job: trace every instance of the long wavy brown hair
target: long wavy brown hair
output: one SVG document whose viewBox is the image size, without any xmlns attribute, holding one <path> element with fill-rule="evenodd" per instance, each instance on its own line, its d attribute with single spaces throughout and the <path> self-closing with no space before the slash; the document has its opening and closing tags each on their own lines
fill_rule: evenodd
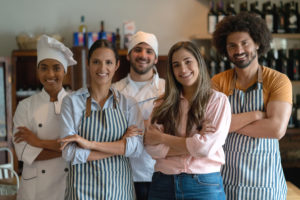
<svg viewBox="0 0 300 200">
<path fill-rule="evenodd" d="M 151 123 L 153 124 L 155 122 L 164 126 L 164 132 L 173 135 L 175 135 L 177 128 L 178 123 L 180 120 L 181 116 L 179 107 L 180 103 L 180 96 L 182 92 L 183 88 L 181 84 L 177 81 L 174 75 L 172 64 L 172 59 L 175 52 L 183 48 L 191 53 L 196 59 L 198 63 L 199 71 L 197 82 L 197 86 L 193 96 L 190 102 L 190 109 L 188 112 L 188 117 L 186 133 L 189 134 L 194 125 L 201 128 L 201 126 L 208 101 L 211 95 L 211 87 L 210 80 L 206 65 L 204 60 L 200 53 L 198 47 L 191 42 L 187 41 L 183 41 L 177 43 L 173 45 L 169 51 L 168 56 L 167 76 L 165 90 L 165 94 L 161 97 L 156 100 L 159 101 L 163 101 L 160 105 L 154 108 L 152 115 Z"/>
</svg>

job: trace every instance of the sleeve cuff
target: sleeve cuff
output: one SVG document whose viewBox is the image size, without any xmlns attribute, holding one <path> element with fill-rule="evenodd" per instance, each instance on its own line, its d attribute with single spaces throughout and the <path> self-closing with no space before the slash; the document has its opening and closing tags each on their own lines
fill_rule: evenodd
<svg viewBox="0 0 300 200">
<path fill-rule="evenodd" d="M 140 156 L 142 152 L 144 147 L 143 146 L 143 136 L 137 135 L 139 136 L 130 137 L 126 138 L 125 156 L 126 157 L 138 157 Z"/>
<path fill-rule="evenodd" d="M 33 162 L 41 152 L 44 149 L 36 147 L 35 147 L 28 144 L 27 143 L 24 147 L 23 151 L 21 155 L 21 160 L 28 165 L 31 165 Z"/>
</svg>

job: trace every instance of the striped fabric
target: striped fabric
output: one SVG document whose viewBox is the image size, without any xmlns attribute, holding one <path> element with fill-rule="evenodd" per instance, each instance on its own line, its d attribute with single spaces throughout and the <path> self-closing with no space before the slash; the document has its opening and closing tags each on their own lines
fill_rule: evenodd
<svg viewBox="0 0 300 200">
<path fill-rule="evenodd" d="M 279 144 L 277 139 L 254 138 L 232 132 L 228 135 L 224 147 L 226 158 L 226 162 L 222 169 L 222 173 L 224 184 L 225 193 L 228 200 L 281 200 L 286 199 L 287 188 L 281 164 L 281 159 L 279 149 Z M 232 113 L 234 114 L 259 110 L 263 111 L 264 109 L 262 83 L 257 83 L 245 92 L 235 89 L 229 99 L 232 109 Z"/>
<path fill-rule="evenodd" d="M 134 193 L 133 184 L 129 160 L 124 156 L 114 156 L 105 159 L 87 162 L 83 164 L 73 165 L 70 167 L 70 171 L 68 179 L 68 186 L 66 197 L 65 199 L 72 200 L 110 200 L 108 199 L 129 200 L 134 199 Z M 117 105 L 116 109 L 110 108 L 100 111 L 91 111 L 90 117 L 84 117 L 82 118 L 79 135 L 90 141 L 108 142 L 120 140 L 127 129 L 127 122 L 125 116 Z M 85 112 L 81 115 L 85 116 Z"/>
</svg>

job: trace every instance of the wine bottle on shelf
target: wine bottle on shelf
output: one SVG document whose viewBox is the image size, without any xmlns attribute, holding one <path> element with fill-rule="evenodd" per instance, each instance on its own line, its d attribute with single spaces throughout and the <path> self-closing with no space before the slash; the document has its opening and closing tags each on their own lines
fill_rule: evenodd
<svg viewBox="0 0 300 200">
<path fill-rule="evenodd" d="M 286 16 L 285 18 L 286 32 L 290 33 L 294 33 L 298 32 L 298 14 L 295 6 L 295 2 L 293 1 L 291 2 L 286 4 Z"/>
<path fill-rule="evenodd" d="M 274 33 L 275 32 L 274 29 L 274 13 L 272 5 L 270 1 L 267 1 L 267 2 L 263 4 L 263 17 L 265 20 L 268 28 L 270 32 Z"/>
<path fill-rule="evenodd" d="M 121 48 L 120 45 L 121 44 L 120 39 L 121 38 L 120 35 L 119 28 L 116 29 L 115 40 L 115 44 L 117 49 L 119 50 Z"/>
<path fill-rule="evenodd" d="M 256 1 L 250 4 L 250 12 L 255 14 L 259 17 L 263 17 L 263 13 L 260 11 L 258 7 L 259 7 L 258 2 L 259 1 Z"/>
<path fill-rule="evenodd" d="M 267 53 L 267 67 L 271 68 L 272 69 L 276 70 L 276 64 L 277 66 L 276 62 L 275 51 L 276 50 L 272 49 Z"/>
<path fill-rule="evenodd" d="M 289 66 L 289 76 L 291 80 L 299 80 L 300 76 L 299 71 L 299 61 L 297 53 L 298 55 L 298 49 L 290 49 L 289 52 L 289 56 L 288 60 Z"/>
<path fill-rule="evenodd" d="M 234 4 L 232 0 L 231 2 L 227 4 L 227 8 L 226 15 L 229 16 L 235 16 L 236 14 L 236 12 L 234 8 Z"/>
<path fill-rule="evenodd" d="M 107 39 L 107 37 L 104 27 L 104 21 L 101 21 L 100 24 L 100 30 L 98 38 L 99 36 L 99 39 Z"/>
<path fill-rule="evenodd" d="M 277 70 L 288 76 L 288 62 L 287 53 L 286 49 L 281 49 L 279 50 L 278 51 L 278 55 L 277 66 Z"/>
<path fill-rule="evenodd" d="M 296 115 L 295 119 L 296 117 L 296 123 L 295 121 L 296 127 L 300 127 L 300 94 L 297 94 L 296 97 Z"/>
<path fill-rule="evenodd" d="M 287 32 L 285 30 L 285 12 L 282 1 L 280 1 L 280 5 L 276 10 L 274 17 L 275 17 L 274 22 L 274 26 L 275 26 L 274 28 L 276 33 L 283 33 Z"/>
<path fill-rule="evenodd" d="M 217 20 L 218 24 L 221 20 L 222 22 L 222 20 L 226 15 L 224 8 L 224 4 L 223 0 L 219 0 L 218 5 Z"/>
<path fill-rule="evenodd" d="M 211 59 L 209 65 L 209 69 L 210 77 L 213 77 L 217 72 L 217 70 L 216 67 L 217 69 L 216 62 L 214 59 Z"/>
<path fill-rule="evenodd" d="M 211 34 L 215 31 L 215 29 L 217 22 L 217 15 L 215 11 L 214 10 L 214 1 L 210 1 L 210 9 L 208 15 L 208 24 L 207 22 L 208 26 L 208 33 Z"/>
<path fill-rule="evenodd" d="M 245 2 L 240 3 L 240 12 L 248 12 L 248 5 L 247 1 L 243 1 Z"/>
</svg>

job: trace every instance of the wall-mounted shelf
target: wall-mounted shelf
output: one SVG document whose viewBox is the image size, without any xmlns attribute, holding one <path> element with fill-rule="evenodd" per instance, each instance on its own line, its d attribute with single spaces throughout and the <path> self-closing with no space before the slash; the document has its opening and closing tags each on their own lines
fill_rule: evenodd
<svg viewBox="0 0 300 200">
<path fill-rule="evenodd" d="M 272 34 L 273 38 L 277 38 L 290 39 L 300 39 L 300 33 L 286 33 L 284 34 Z M 197 35 L 194 35 L 189 38 L 192 40 L 207 39 L 212 39 L 212 35 L 210 34 L 201 34 Z"/>
</svg>

